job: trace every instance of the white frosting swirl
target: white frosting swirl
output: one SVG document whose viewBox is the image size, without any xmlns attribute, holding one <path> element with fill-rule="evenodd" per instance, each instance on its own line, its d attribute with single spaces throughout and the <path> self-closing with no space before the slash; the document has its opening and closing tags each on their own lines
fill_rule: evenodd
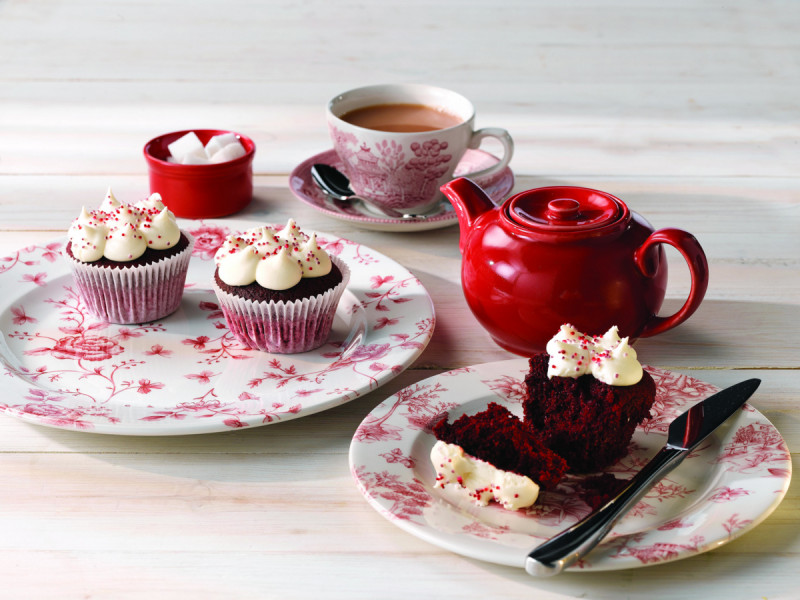
<svg viewBox="0 0 800 600">
<path fill-rule="evenodd" d="M 321 277 L 331 272 L 332 265 L 330 256 L 318 246 L 315 233 L 309 236 L 300 230 L 293 219 L 289 219 L 285 227 L 279 231 L 264 226 L 253 228 L 242 233 L 229 236 L 215 254 L 215 261 L 220 279 L 226 284 L 234 286 L 243 286 L 256 282 L 263 287 L 278 291 L 289 289 L 297 284 L 303 278 Z"/>
<path fill-rule="evenodd" d="M 538 498 L 539 486 L 532 480 L 526 476 L 496 468 L 492 464 L 466 454 L 460 446 L 437 440 L 432 449 L 430 457 L 436 472 L 436 484 L 442 488 L 449 484 L 464 489 L 477 505 L 485 506 L 493 499 L 507 509 L 514 510 L 531 506 Z"/>
<path fill-rule="evenodd" d="M 546 350 L 550 357 L 548 367 L 548 379 L 555 376 L 576 378 L 589 372 L 599 380 L 607 384 L 617 386 L 627 386 L 636 384 L 642 379 L 643 369 L 637 358 L 637 352 L 630 346 L 628 337 L 620 339 L 617 326 L 613 326 L 602 336 L 590 336 L 580 332 L 570 324 L 563 324 L 556 335 L 547 343 Z"/>
<path fill-rule="evenodd" d="M 156 250 L 164 250 L 172 247 L 179 241 L 181 233 L 174 216 L 165 206 L 160 195 L 155 193 L 145 200 L 129 205 L 118 202 L 110 188 L 99 208 L 90 212 L 83 207 L 80 215 L 72 224 L 68 232 L 72 255 L 81 262 L 94 262 L 103 257 L 119 262 L 127 262 L 137 259 L 149 248 Z"/>
</svg>

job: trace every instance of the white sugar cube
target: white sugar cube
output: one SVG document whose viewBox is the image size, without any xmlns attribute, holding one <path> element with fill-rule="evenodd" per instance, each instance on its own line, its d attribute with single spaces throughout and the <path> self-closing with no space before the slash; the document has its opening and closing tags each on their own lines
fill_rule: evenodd
<svg viewBox="0 0 800 600">
<path fill-rule="evenodd" d="M 220 150 L 216 152 L 211 156 L 210 161 L 213 163 L 218 163 L 230 161 L 245 155 L 246 151 L 242 144 L 236 141 L 225 146 Z"/>
<path fill-rule="evenodd" d="M 205 150 L 208 157 L 211 158 L 218 152 L 230 144 L 237 144 L 241 145 L 238 139 L 234 133 L 227 133 L 214 136 L 209 140 L 205 147 Z"/>
<path fill-rule="evenodd" d="M 213 137 L 205 144 L 205 153 L 209 158 L 218 152 L 223 149 L 223 145 L 217 140 L 217 137 Z"/>
<path fill-rule="evenodd" d="M 209 164 L 209 160 L 206 156 L 204 151 L 202 155 L 190 154 L 185 154 L 179 163 L 186 165 L 205 164 Z"/>
<path fill-rule="evenodd" d="M 188 156 L 192 156 L 200 158 L 207 158 L 204 146 L 198 137 L 195 132 L 190 132 L 168 145 L 169 153 L 179 162 L 185 165 L 184 159 Z"/>
<path fill-rule="evenodd" d="M 220 146 L 224 147 L 232 143 L 238 143 L 239 141 L 235 133 L 230 132 L 221 134 L 215 136 L 211 139 L 215 139 L 219 142 Z"/>
</svg>

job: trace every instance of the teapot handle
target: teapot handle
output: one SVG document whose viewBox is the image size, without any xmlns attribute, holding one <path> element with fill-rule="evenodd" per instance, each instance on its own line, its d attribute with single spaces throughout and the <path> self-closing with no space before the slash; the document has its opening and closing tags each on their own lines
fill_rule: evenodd
<svg viewBox="0 0 800 600">
<path fill-rule="evenodd" d="M 682 230 L 673 228 L 667 228 L 654 231 L 634 253 L 634 261 L 641 272 L 646 276 L 650 277 L 654 275 L 653 265 L 649 265 L 646 259 L 647 250 L 657 244 L 663 243 L 671 245 L 678 250 L 687 262 L 691 275 L 691 287 L 687 301 L 677 312 L 670 316 L 666 317 L 653 316 L 645 325 L 639 337 L 647 337 L 662 333 L 682 323 L 692 315 L 700 305 L 704 297 L 708 286 L 709 276 L 707 259 L 703 250 L 694 236 Z"/>
</svg>

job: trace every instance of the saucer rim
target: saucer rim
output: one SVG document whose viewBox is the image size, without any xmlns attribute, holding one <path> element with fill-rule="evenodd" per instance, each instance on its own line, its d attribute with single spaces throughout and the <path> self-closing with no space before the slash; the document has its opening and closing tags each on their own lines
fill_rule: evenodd
<svg viewBox="0 0 800 600">
<path fill-rule="evenodd" d="M 394 219 L 390 217 L 371 216 L 363 213 L 357 215 L 330 208 L 321 204 L 302 190 L 303 186 L 311 183 L 310 169 L 314 163 L 324 163 L 338 168 L 341 162 L 333 147 L 315 154 L 298 164 L 289 175 L 289 187 L 295 197 L 316 210 L 333 218 L 372 228 L 396 231 L 418 231 L 446 227 L 457 223 L 458 219 L 454 209 L 446 207 L 442 214 L 423 219 Z M 506 198 L 513 188 L 515 180 L 513 171 L 508 166 L 486 179 L 485 184 L 490 184 L 504 178 L 508 179 L 507 189 L 503 188 L 502 193 L 496 192 L 492 198 L 495 203 L 499 204 Z M 480 149 L 468 149 L 466 153 L 478 153 L 491 157 L 499 162 L 499 158 L 490 153 Z M 443 197 L 442 203 L 450 204 L 447 199 Z M 483 178 L 477 182 L 482 183 Z"/>
</svg>

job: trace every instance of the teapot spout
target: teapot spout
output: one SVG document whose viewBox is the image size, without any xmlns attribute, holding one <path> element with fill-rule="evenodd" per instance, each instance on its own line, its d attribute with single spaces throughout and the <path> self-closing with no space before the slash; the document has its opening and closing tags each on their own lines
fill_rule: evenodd
<svg viewBox="0 0 800 600">
<path fill-rule="evenodd" d="M 459 222 L 460 234 L 459 246 L 462 253 L 464 252 L 470 232 L 476 220 L 485 213 L 495 209 L 495 205 L 486 193 L 478 185 L 468 178 L 460 177 L 449 182 L 440 187 L 441 191 L 451 202 L 454 208 Z"/>
</svg>

